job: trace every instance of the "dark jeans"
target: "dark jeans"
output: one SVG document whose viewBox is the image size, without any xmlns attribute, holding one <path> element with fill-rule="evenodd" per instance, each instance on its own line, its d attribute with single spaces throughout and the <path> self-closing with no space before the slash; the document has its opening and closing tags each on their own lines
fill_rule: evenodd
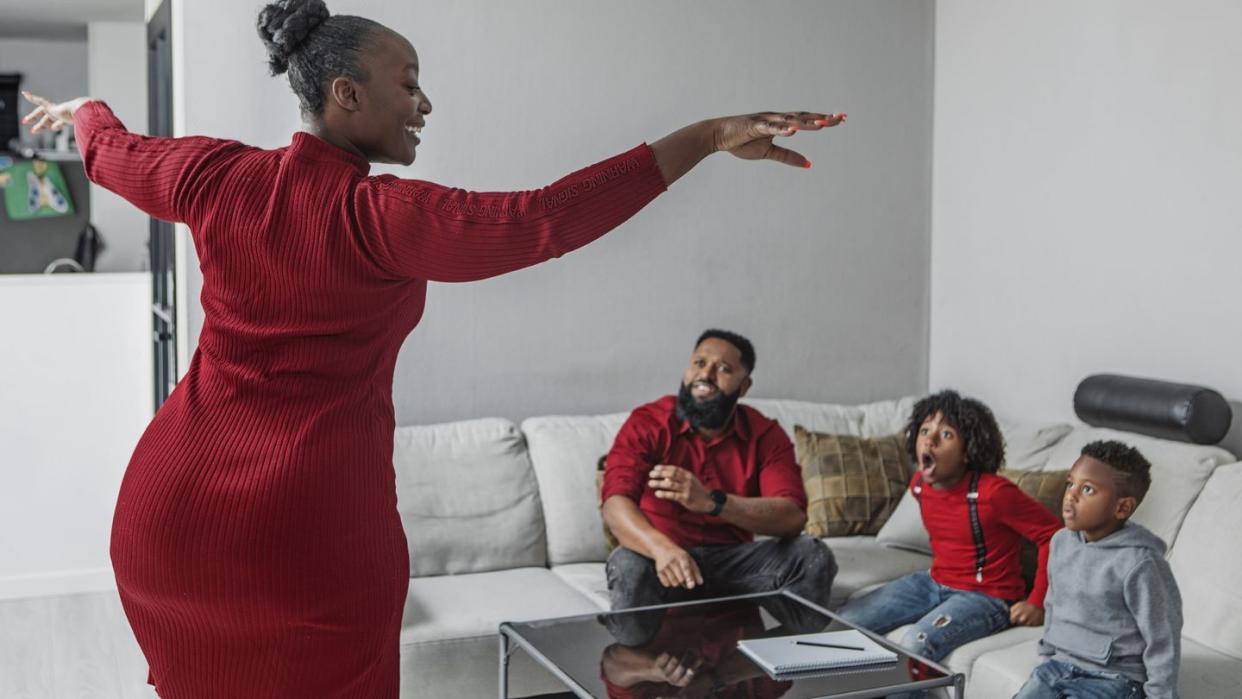
<svg viewBox="0 0 1242 699">
<path fill-rule="evenodd" d="M 658 579 L 653 560 L 623 547 L 616 548 L 609 557 L 606 570 L 612 610 L 616 610 L 754 593 L 787 590 L 823 607 L 827 607 L 833 580 L 837 572 L 837 565 L 831 550 L 818 539 L 804 536 L 779 539 L 768 539 L 744 544 L 695 547 L 688 549 L 702 573 L 704 584 L 691 590 L 679 587 L 665 587 Z M 799 616 L 782 608 L 768 610 L 783 623 L 798 625 Z M 634 637 L 631 642 L 646 634 L 635 629 Z"/>
</svg>

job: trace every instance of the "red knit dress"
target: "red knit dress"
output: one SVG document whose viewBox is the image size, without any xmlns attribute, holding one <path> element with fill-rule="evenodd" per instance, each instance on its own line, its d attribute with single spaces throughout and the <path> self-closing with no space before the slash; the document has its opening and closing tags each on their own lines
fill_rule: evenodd
<svg viewBox="0 0 1242 699">
<path fill-rule="evenodd" d="M 290 146 L 272 151 L 205 137 L 166 139 L 130 134 L 102 102 L 89 102 L 75 114 L 76 133 L 88 176 L 156 218 L 188 223 L 201 261 L 204 325 L 188 373 L 153 419 L 136 448 L 121 486 L 112 531 L 111 556 L 123 605 L 161 697 L 396 697 L 399 683 L 399 634 L 409 579 L 407 543 L 397 511 L 392 457 L 394 425 L 392 377 L 399 347 L 422 316 L 427 282 L 480 280 L 548 260 L 587 244 L 628 219 L 666 188 L 646 144 L 582 170 L 538 191 L 481 194 L 388 175 L 368 176 L 368 162 L 306 133 L 296 133 Z"/>
</svg>

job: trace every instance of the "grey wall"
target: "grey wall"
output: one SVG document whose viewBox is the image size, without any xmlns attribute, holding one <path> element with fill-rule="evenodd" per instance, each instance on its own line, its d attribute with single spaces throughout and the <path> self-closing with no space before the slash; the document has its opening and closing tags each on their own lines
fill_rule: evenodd
<svg viewBox="0 0 1242 699">
<path fill-rule="evenodd" d="M 1242 67 L 1242 4 L 1217 0 L 1178 3 L 1120 0 L 1093 2 L 994 3 L 983 0 L 941 0 L 937 9 L 936 43 L 935 171 L 932 276 L 931 386 L 958 386 L 991 402 L 1000 413 L 1040 420 L 1072 420 L 1072 394 L 1077 383 L 1091 372 L 1121 373 L 1212 385 L 1242 408 L 1241 325 L 1238 321 L 1239 261 L 1242 257 L 1242 141 L 1235 115 L 1242 111 L 1238 77 Z M 1242 409 L 1226 447 L 1242 455 Z"/>
<path fill-rule="evenodd" d="M 402 350 L 393 394 L 400 424 L 478 417 L 619 411 L 674 389 L 698 330 L 715 324 L 744 332 L 757 343 L 760 359 L 753 395 L 854 403 L 925 390 L 930 208 L 933 5 L 919 0 L 875 2 L 690 3 L 545 0 L 513 3 L 466 0 L 394 4 L 372 1 L 329 3 L 332 10 L 374 17 L 408 36 L 420 52 L 423 83 L 434 105 L 415 166 L 393 172 L 471 189 L 527 189 L 704 117 L 764 109 L 811 109 L 849 112 L 849 124 L 826 134 L 801 134 L 792 140 L 816 165 L 809 171 L 715 155 L 626 225 L 588 248 L 535 268 L 479 284 L 431 286 L 426 317 Z M 269 147 L 284 145 L 298 126 L 296 103 L 283 79 L 269 79 L 252 23 L 260 3 L 181 3 L 183 67 L 182 94 L 186 132 L 230 137 Z M 201 324 L 201 310 L 191 304 L 192 337 Z M 194 295 L 201 280 L 187 280 Z"/>
<path fill-rule="evenodd" d="M 23 73 L 23 88 L 52 99 L 58 98 L 67 99 L 87 93 L 87 42 L 83 39 L 0 38 L 0 73 Z M 20 111 L 23 116 L 32 108 L 24 99 L 20 101 Z M 28 128 L 23 127 L 22 132 L 24 139 L 29 140 Z"/>
</svg>

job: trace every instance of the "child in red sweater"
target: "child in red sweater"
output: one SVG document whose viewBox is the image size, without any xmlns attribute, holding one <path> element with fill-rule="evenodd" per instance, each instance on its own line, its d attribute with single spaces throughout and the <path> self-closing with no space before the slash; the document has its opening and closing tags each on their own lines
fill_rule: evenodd
<svg viewBox="0 0 1242 699">
<path fill-rule="evenodd" d="M 1004 442 L 995 418 L 983 403 L 945 390 L 918 401 L 906 426 L 906 451 L 917 465 L 909 486 L 919 502 L 933 553 L 931 570 L 910 574 L 846 604 L 837 613 L 852 623 L 882 634 L 907 624 L 913 624 L 900 641 L 901 646 L 936 662 L 959 646 L 1014 625 L 1042 626 L 1044 615 L 1042 605 L 1047 586 L 1046 566 L 1051 536 L 1063 525 L 1054 515 L 997 472 L 1004 459 Z M 1039 546 L 1039 566 L 1033 589 L 1026 596 L 1018 555 L 1024 539 Z"/>
</svg>

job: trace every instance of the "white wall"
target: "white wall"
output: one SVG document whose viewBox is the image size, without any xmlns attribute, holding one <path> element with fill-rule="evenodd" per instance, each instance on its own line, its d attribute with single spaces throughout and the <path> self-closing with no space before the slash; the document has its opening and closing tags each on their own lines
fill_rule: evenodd
<svg viewBox="0 0 1242 699">
<path fill-rule="evenodd" d="M 143 22 L 93 22 L 88 25 L 88 94 L 105 101 L 122 122 L 132 130 L 147 133 L 147 107 L 146 28 Z M 101 272 L 149 270 L 147 243 L 149 236 L 149 219 L 140 211 L 104 188 L 91 185 L 91 219 L 108 246 L 99 256 L 96 269 Z"/>
<path fill-rule="evenodd" d="M 1242 129 L 1237 128 L 1242 106 L 1242 4 L 1225 0 L 1184 2 L 1126 1 L 1016 3 L 981 0 L 940 0 L 937 11 L 930 378 L 931 387 L 956 386 L 989 401 L 1000 413 L 1040 419 L 1070 419 L 1075 384 L 1091 372 L 1114 372 L 1205 384 L 1236 400 L 1242 399 L 1242 324 L 1238 320 L 1242 267 Z M 1230 447 L 1237 453 L 1242 442 L 1236 421 Z"/>
<path fill-rule="evenodd" d="M 932 4 L 915 0 L 859 3 L 798 1 L 756 6 L 751 2 L 684 3 L 545 0 L 509 4 L 480 0 L 392 3 L 368 1 L 328 3 L 333 10 L 374 17 L 405 34 L 420 51 L 423 83 L 434 105 L 416 165 L 401 174 L 479 190 L 530 188 L 700 118 L 760 109 L 804 108 L 849 112 L 849 124 L 826 135 L 801 135 L 793 141 L 816 163 L 810 172 L 715 156 L 619 231 L 560 260 L 493 281 L 431 287 L 426 317 L 402 350 L 394 401 L 402 424 L 465 418 L 623 410 L 674 389 L 698 330 L 718 324 L 750 335 L 759 348 L 755 395 L 852 402 L 922 391 L 926 372 L 932 29 Z M 267 77 L 263 50 L 253 28 L 259 2 L 178 3 L 174 8 L 190 31 L 181 36 L 184 132 L 236 138 L 270 148 L 285 145 L 300 122 L 285 79 Z M 196 338 L 202 311 L 190 305 L 191 332 Z M 198 295 L 197 271 L 186 280 L 193 299 Z"/>
<path fill-rule="evenodd" d="M 113 583 L 108 554 L 111 519 L 121 478 L 133 449 L 152 414 L 152 356 L 150 334 L 150 278 L 147 273 L 94 275 L 0 275 L 0 317 L 5 320 L 0 352 L 0 533 L 0 598 L 63 593 L 108 587 Z"/>
</svg>

